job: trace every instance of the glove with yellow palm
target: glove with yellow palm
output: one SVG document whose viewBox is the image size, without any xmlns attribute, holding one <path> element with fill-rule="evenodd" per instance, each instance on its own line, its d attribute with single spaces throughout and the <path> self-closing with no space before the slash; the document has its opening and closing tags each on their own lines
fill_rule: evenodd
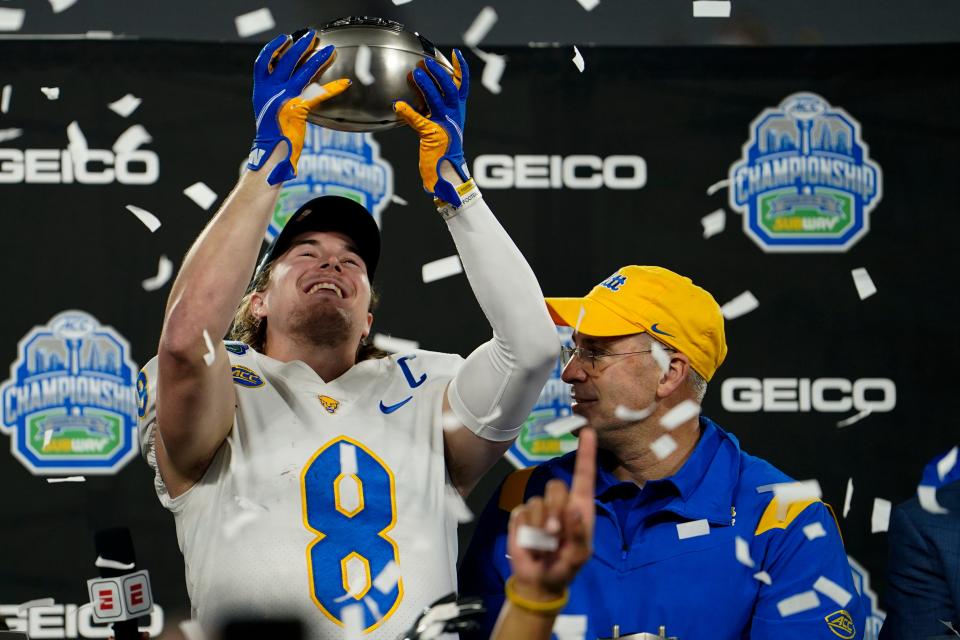
<svg viewBox="0 0 960 640">
<path fill-rule="evenodd" d="M 419 168 L 425 190 L 440 200 L 458 208 L 463 203 L 457 189 L 447 178 L 454 179 L 451 169 L 460 179 L 460 183 L 467 182 L 470 178 L 463 151 L 463 136 L 466 108 L 466 101 L 469 91 L 469 70 L 460 51 L 453 49 L 453 76 L 438 63 L 431 59 L 425 59 L 426 71 L 417 67 L 413 73 L 414 80 L 424 97 L 430 113 L 425 118 L 404 101 L 395 101 L 392 108 L 420 136 L 419 159 Z M 449 167 L 442 167 L 443 162 L 449 162 Z"/>
</svg>

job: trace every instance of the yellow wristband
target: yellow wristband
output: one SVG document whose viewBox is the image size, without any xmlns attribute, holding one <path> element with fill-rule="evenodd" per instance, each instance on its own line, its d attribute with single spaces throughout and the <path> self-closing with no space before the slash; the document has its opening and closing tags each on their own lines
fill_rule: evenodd
<svg viewBox="0 0 960 640">
<path fill-rule="evenodd" d="M 549 601 L 536 601 L 527 599 L 522 597 L 516 592 L 514 584 L 514 576 L 510 576 L 507 580 L 505 586 L 505 594 L 507 599 L 514 605 L 522 609 L 532 612 L 551 615 L 559 612 L 565 607 L 569 600 L 569 591 L 566 587 L 563 594 L 560 598 Z"/>
</svg>

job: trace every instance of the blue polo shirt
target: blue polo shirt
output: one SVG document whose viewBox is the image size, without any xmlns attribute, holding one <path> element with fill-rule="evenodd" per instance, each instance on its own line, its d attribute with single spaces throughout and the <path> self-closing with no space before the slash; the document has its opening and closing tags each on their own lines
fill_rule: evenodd
<svg viewBox="0 0 960 640">
<path fill-rule="evenodd" d="M 594 554 L 571 585 L 570 601 L 557 620 L 560 627 L 587 629 L 585 639 L 610 638 L 617 624 L 621 635 L 642 632 L 657 633 L 661 625 L 681 640 L 795 639 L 799 640 L 862 638 L 865 612 L 854 583 L 835 518 L 828 506 L 818 500 L 797 502 L 784 509 L 777 504 L 769 485 L 793 481 L 769 463 L 741 451 L 737 439 L 707 418 L 700 417 L 701 437 L 684 466 L 672 477 L 648 482 L 642 487 L 618 480 L 612 472 L 618 461 L 606 451 L 598 454 Z M 481 596 L 488 610 L 482 631 L 473 637 L 487 639 L 504 600 L 504 584 L 511 571 L 505 552 L 509 511 L 533 495 L 542 495 L 547 481 L 555 477 L 571 483 L 575 452 L 508 476 L 482 514 L 460 570 L 460 596 Z M 747 542 L 752 569 L 736 559 L 736 537 Z M 698 528 L 706 534 L 687 536 Z"/>
</svg>

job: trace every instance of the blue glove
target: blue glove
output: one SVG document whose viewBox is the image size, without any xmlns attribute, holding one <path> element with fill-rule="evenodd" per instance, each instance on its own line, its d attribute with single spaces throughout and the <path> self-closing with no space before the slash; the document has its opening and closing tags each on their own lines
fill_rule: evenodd
<svg viewBox="0 0 960 640">
<path fill-rule="evenodd" d="M 419 158 L 419 168 L 425 190 L 441 200 L 459 208 L 462 202 L 456 188 L 441 176 L 440 167 L 442 161 L 449 161 L 464 182 L 470 179 L 463 148 L 463 137 L 466 109 L 466 101 L 469 91 L 469 70 L 460 51 L 454 48 L 453 55 L 454 77 L 438 63 L 431 59 L 425 59 L 427 71 L 417 68 L 413 71 L 413 78 L 424 97 L 429 109 L 429 116 L 425 118 L 404 101 L 395 101 L 393 107 L 395 111 L 420 137 Z"/>
<path fill-rule="evenodd" d="M 316 31 L 310 30 L 291 45 L 292 38 L 284 34 L 277 36 L 262 49 L 254 64 L 253 104 L 256 121 L 256 133 L 248 160 L 248 169 L 259 170 L 269 158 L 278 144 L 284 140 L 288 146 L 286 158 L 274 167 L 267 179 L 268 184 L 275 185 L 294 178 L 306 131 L 306 118 L 309 111 L 324 101 L 341 93 L 351 85 L 350 80 L 344 78 L 323 85 L 324 93 L 307 100 L 301 98 L 302 92 L 332 59 L 335 50 L 332 44 L 314 53 L 317 40 Z"/>
</svg>

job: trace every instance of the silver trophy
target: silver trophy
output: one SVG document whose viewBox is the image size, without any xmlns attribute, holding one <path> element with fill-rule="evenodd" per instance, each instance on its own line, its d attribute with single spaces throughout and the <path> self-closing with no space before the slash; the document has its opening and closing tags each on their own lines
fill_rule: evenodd
<svg viewBox="0 0 960 640">
<path fill-rule="evenodd" d="M 340 95 L 322 104 L 308 115 L 308 121 L 325 127 L 342 131 L 363 132 L 384 130 L 405 124 L 392 110 L 393 100 L 404 100 L 421 113 L 426 113 L 427 107 L 412 78 L 413 69 L 426 58 L 432 58 L 453 74 L 453 66 L 430 41 L 417 33 L 406 30 L 402 24 L 377 17 L 349 17 L 336 20 L 318 28 L 319 46 L 334 45 L 336 53 L 334 60 L 318 81 L 308 86 L 305 95 L 318 90 L 318 84 L 345 77 L 353 81 L 352 86 Z M 367 48 L 361 52 L 361 44 Z"/>
<path fill-rule="evenodd" d="M 621 635 L 619 625 L 614 625 L 612 638 L 598 640 L 679 640 L 675 636 L 666 636 L 666 628 L 662 624 L 659 628 L 659 633 L 655 635 L 655 634 L 643 632 L 625 635 Z"/>
</svg>

